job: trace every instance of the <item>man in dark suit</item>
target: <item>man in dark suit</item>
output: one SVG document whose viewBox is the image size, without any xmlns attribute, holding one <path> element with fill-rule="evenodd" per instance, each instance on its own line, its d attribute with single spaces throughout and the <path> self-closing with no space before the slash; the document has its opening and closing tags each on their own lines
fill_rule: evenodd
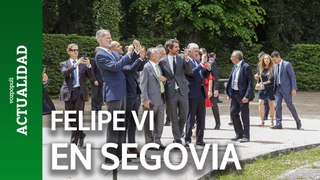
<svg viewBox="0 0 320 180">
<path fill-rule="evenodd" d="M 93 79 L 93 72 L 90 63 L 89 59 L 83 57 L 78 60 L 78 52 L 79 50 L 77 44 L 69 44 L 67 48 L 67 52 L 70 58 L 64 62 L 60 63 L 61 72 L 64 77 L 63 84 L 60 91 L 59 99 L 65 102 L 65 110 L 77 110 L 77 115 L 71 117 L 76 119 L 76 122 L 69 123 L 71 127 L 77 127 L 77 131 L 72 131 L 71 139 L 71 143 L 74 143 L 80 146 L 83 146 L 85 136 L 86 136 L 84 132 L 79 130 L 79 121 L 78 116 L 79 110 L 84 111 L 85 101 L 88 101 L 88 95 L 86 83 L 86 77 Z"/>
<path fill-rule="evenodd" d="M 234 141 L 240 139 L 240 142 L 250 142 L 250 126 L 249 105 L 249 101 L 254 100 L 253 77 L 252 72 L 250 66 L 243 59 L 243 53 L 238 50 L 234 50 L 231 56 L 231 60 L 234 65 L 227 85 L 227 94 L 230 99 L 231 97 L 231 102 L 230 113 L 236 135 L 237 137 L 230 139 Z M 241 120 L 239 114 L 241 111 Z"/>
<path fill-rule="evenodd" d="M 143 61 L 142 53 L 140 53 L 140 57 L 139 60 L 133 61 L 129 64 L 123 67 L 123 72 L 126 78 L 126 110 L 125 119 L 127 130 L 126 128 L 127 134 L 127 142 L 130 143 L 136 143 L 135 138 L 136 128 L 136 124 L 132 115 L 131 111 L 135 111 L 138 115 L 139 108 L 141 103 L 141 97 L 140 99 L 141 91 L 139 85 L 138 78 L 139 80 L 139 76 L 138 72 L 142 70 L 144 65 L 146 61 Z M 137 154 L 137 157 L 139 157 L 139 151 L 135 148 L 129 148 L 127 153 L 133 154 Z M 117 43 L 116 43 L 118 47 L 121 44 Z M 121 52 L 118 49 L 117 53 Z"/>
<path fill-rule="evenodd" d="M 192 129 L 196 120 L 196 145 L 204 146 L 205 142 L 203 141 L 205 124 L 205 120 L 206 110 L 205 105 L 206 91 L 204 83 L 204 79 L 206 70 L 203 64 L 207 62 L 207 58 L 203 57 L 200 63 L 199 46 L 194 43 L 190 43 L 187 47 L 189 61 L 192 65 L 192 73 L 186 76 L 189 83 L 188 85 L 189 89 L 188 97 L 189 105 L 189 110 L 188 117 L 186 125 L 186 130 L 185 145 L 191 144 Z M 209 71 L 206 73 L 208 77 Z M 206 54 L 202 55 L 206 57 Z"/>
<path fill-rule="evenodd" d="M 282 60 L 279 52 L 278 51 L 274 51 L 271 55 L 272 59 L 274 63 L 274 89 L 276 104 L 276 125 L 271 129 L 282 129 L 282 101 L 284 100 L 288 108 L 295 120 L 296 121 L 297 129 L 301 129 L 302 124 L 301 123 L 294 105 L 293 104 L 292 97 L 295 97 L 296 95 L 297 88 L 295 75 L 292 64 L 290 62 Z"/>
<path fill-rule="evenodd" d="M 138 54 L 132 53 L 133 49 L 129 49 L 126 55 L 122 56 L 121 60 L 117 53 L 110 51 L 110 47 L 112 39 L 109 31 L 102 29 L 97 31 L 96 36 L 97 41 L 99 44 L 99 48 L 96 54 L 95 58 L 97 65 L 100 70 L 104 83 L 104 100 L 107 105 L 107 110 L 113 115 L 113 111 L 120 110 L 125 110 L 126 81 L 122 69 L 125 66 L 131 63 L 133 60 L 138 58 Z M 118 131 L 113 129 L 113 119 L 108 123 L 107 132 L 107 143 L 115 143 L 119 145 L 117 149 L 112 148 L 108 148 L 108 152 L 117 156 L 121 161 L 122 157 L 122 143 L 125 143 L 125 131 Z M 112 159 L 106 158 L 104 163 L 113 163 Z M 120 122 L 122 123 L 118 123 L 118 127 L 125 127 L 125 123 Z"/>
<path fill-rule="evenodd" d="M 159 63 L 159 65 L 163 73 L 163 76 L 167 78 L 165 86 L 165 91 L 167 108 L 169 112 L 169 116 L 172 123 L 172 131 L 174 138 L 174 142 L 182 144 L 181 138 L 183 131 L 184 126 L 187 118 L 188 110 L 188 93 L 189 89 L 187 84 L 188 84 L 186 79 L 185 74 L 192 74 L 192 67 L 188 59 L 184 59 L 178 55 L 179 51 L 179 41 L 175 39 L 170 39 L 166 41 L 165 46 L 167 52 L 167 56 L 162 59 Z"/>
<path fill-rule="evenodd" d="M 141 74 L 141 81 L 140 85 L 142 93 L 143 106 L 145 110 L 153 110 L 154 114 L 154 129 L 152 132 L 150 129 L 150 124 L 147 120 L 144 125 L 145 143 L 155 143 L 159 144 L 159 149 L 164 151 L 165 147 L 162 143 L 161 139 L 164 123 L 163 125 L 164 117 L 165 102 L 164 91 L 165 93 L 164 83 L 166 79 L 162 74 L 161 70 L 158 64 L 160 60 L 160 56 L 158 48 L 148 48 L 147 55 L 149 59 L 149 62 L 145 64 L 144 68 Z"/>
<path fill-rule="evenodd" d="M 91 81 L 91 109 L 94 111 L 98 111 L 102 109 L 103 99 L 102 89 L 103 87 L 103 82 L 102 77 L 100 71 L 97 66 L 94 58 L 91 59 L 91 64 L 94 75 L 92 80 Z M 98 50 L 98 48 L 96 48 L 95 52 L 99 51 Z"/>
</svg>

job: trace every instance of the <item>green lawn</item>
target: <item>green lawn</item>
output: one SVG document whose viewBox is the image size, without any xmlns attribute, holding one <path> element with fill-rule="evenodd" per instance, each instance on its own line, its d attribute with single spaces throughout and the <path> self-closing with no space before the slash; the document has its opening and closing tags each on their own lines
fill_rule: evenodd
<svg viewBox="0 0 320 180">
<path fill-rule="evenodd" d="M 231 170 L 219 171 L 217 176 L 215 178 L 220 180 L 239 179 L 243 180 L 244 179 L 256 180 L 261 179 L 261 180 L 270 179 L 274 179 L 289 170 L 291 170 L 301 166 L 308 165 L 320 161 L 320 145 L 318 147 L 306 150 L 298 151 L 291 152 L 287 154 L 282 154 L 265 158 L 260 158 L 250 163 L 242 163 L 242 170 L 238 171 L 233 169 Z"/>
</svg>

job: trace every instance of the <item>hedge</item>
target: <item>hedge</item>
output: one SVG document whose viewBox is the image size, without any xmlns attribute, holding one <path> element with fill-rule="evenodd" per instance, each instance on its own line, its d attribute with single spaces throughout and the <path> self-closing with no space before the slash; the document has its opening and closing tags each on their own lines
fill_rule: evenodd
<svg viewBox="0 0 320 180">
<path fill-rule="evenodd" d="M 297 44 L 292 46 L 287 56 L 286 60 L 290 61 L 293 65 L 295 73 L 297 80 L 297 85 L 299 90 L 310 91 L 319 91 L 320 89 L 320 69 L 318 65 L 319 65 L 320 61 L 320 45 L 318 44 Z"/>
<path fill-rule="evenodd" d="M 81 56 L 81 53 L 85 51 L 88 55 L 88 57 L 94 57 L 94 49 L 98 44 L 94 37 L 85 36 L 81 36 L 73 34 L 69 35 L 57 34 L 43 34 L 43 67 L 45 67 L 49 80 L 49 84 L 47 88 L 48 93 L 54 97 L 58 97 L 60 89 L 63 81 L 63 76 L 61 75 L 60 68 L 60 63 L 65 60 L 69 59 L 69 55 L 67 53 L 66 49 L 69 43 L 74 43 L 78 44 L 79 48 L 79 56 Z"/>
<path fill-rule="evenodd" d="M 69 57 L 66 51 L 67 44 L 76 43 L 79 47 L 79 57 L 84 50 L 88 55 L 88 57 L 94 57 L 94 49 L 98 44 L 96 41 L 95 37 L 81 36 L 73 34 L 69 35 L 57 34 L 43 34 L 43 67 L 45 67 L 49 78 L 49 85 L 47 88 L 48 93 L 53 97 L 57 97 L 59 93 L 63 78 L 60 72 L 60 62 L 67 60 Z M 317 65 L 320 61 L 320 45 L 308 44 L 296 44 L 298 45 L 293 45 L 289 53 L 281 52 L 284 59 L 285 59 L 293 63 L 294 68 L 297 78 L 297 83 L 299 90 L 312 91 L 320 91 L 320 69 Z M 229 52 L 217 52 L 218 60 L 218 66 L 220 78 L 228 78 L 233 64 L 229 60 L 232 50 Z M 254 74 L 258 60 L 256 56 L 262 47 L 261 45 L 256 45 L 253 47 L 247 47 L 242 45 L 237 49 L 242 49 L 246 60 L 251 66 L 253 72 Z M 139 38 L 142 44 L 146 46 L 146 48 L 154 46 L 158 44 L 164 44 L 167 38 L 148 38 Z M 123 46 L 130 43 L 130 40 L 120 42 Z"/>
<path fill-rule="evenodd" d="M 81 36 L 74 34 L 67 35 L 63 34 L 43 34 L 43 65 L 46 69 L 46 72 L 49 78 L 49 84 L 47 88 L 48 93 L 53 97 L 58 97 L 59 93 L 63 80 L 60 70 L 59 64 L 63 61 L 67 60 L 69 57 L 66 51 L 67 45 L 71 43 L 78 44 L 79 48 L 79 56 L 81 56 L 82 52 L 87 52 L 88 57 L 90 58 L 94 57 L 95 53 L 94 51 L 96 46 L 99 46 L 95 38 L 96 37 Z M 139 38 L 140 41 L 146 48 L 154 46 L 165 43 L 166 38 L 156 38 Z M 131 40 L 119 41 L 123 46 L 129 44 Z M 115 37 L 114 39 L 116 40 L 119 38 Z"/>
</svg>

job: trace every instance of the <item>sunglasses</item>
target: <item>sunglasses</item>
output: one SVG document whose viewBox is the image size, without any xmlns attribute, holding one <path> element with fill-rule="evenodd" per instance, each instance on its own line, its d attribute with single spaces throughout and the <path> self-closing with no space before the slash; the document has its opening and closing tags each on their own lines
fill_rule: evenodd
<svg viewBox="0 0 320 180">
<path fill-rule="evenodd" d="M 74 52 L 78 52 L 78 49 L 70 49 L 70 51 Z"/>
</svg>

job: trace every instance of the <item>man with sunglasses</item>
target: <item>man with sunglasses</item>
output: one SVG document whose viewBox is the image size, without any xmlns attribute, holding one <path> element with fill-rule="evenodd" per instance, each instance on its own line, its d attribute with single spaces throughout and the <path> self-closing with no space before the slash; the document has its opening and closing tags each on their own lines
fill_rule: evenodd
<svg viewBox="0 0 320 180">
<path fill-rule="evenodd" d="M 71 139 L 71 143 L 74 143 L 80 147 L 82 147 L 84 142 L 85 134 L 84 132 L 79 130 L 79 112 L 84 110 L 85 101 L 88 101 L 88 93 L 86 83 L 86 77 L 93 79 L 93 73 L 90 62 L 88 58 L 82 57 L 78 60 L 78 53 L 79 49 L 77 44 L 69 44 L 67 48 L 67 52 L 69 56 L 69 59 L 61 63 L 60 62 L 60 66 L 61 72 L 64 78 L 63 84 L 60 91 L 59 99 L 65 102 L 65 110 L 76 110 L 78 114 L 74 115 L 70 115 L 70 118 L 75 118 L 77 122 L 70 122 L 70 127 L 76 127 L 76 131 L 72 131 Z"/>
</svg>

